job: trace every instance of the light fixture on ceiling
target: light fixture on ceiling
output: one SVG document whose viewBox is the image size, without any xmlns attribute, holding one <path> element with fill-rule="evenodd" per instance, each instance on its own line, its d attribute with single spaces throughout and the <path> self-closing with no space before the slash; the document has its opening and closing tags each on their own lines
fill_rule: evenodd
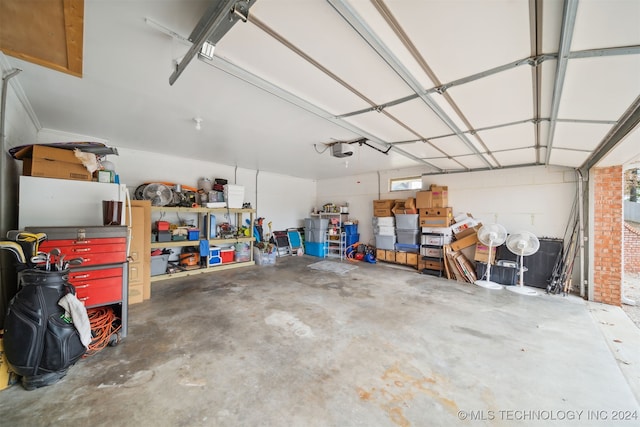
<svg viewBox="0 0 640 427">
<path fill-rule="evenodd" d="M 237 21 L 247 22 L 250 7 L 254 4 L 256 0 L 215 0 L 210 2 L 209 6 L 188 38 L 192 45 L 181 61 L 176 66 L 174 71 L 169 79 L 170 85 L 173 85 L 189 63 L 198 54 L 203 54 L 203 45 L 206 43 L 215 46 Z M 209 54 L 213 55 L 213 48 Z"/>
<path fill-rule="evenodd" d="M 360 146 L 366 146 L 371 148 L 383 154 L 387 155 L 393 146 L 389 145 L 386 150 L 382 150 L 368 143 L 366 138 L 359 138 L 354 140 L 348 141 L 335 141 L 328 143 L 324 143 L 324 149 L 318 150 L 317 144 L 313 144 L 315 150 L 319 155 L 330 149 L 330 153 L 332 157 L 341 158 L 349 157 L 353 155 L 353 151 L 348 150 L 348 145 L 357 144 Z M 348 167 L 347 162 L 344 167 Z"/>
<path fill-rule="evenodd" d="M 345 144 L 341 142 L 336 142 L 338 143 L 334 143 L 331 147 L 331 155 L 334 157 L 341 158 L 348 157 L 353 155 L 353 151 L 347 151 L 346 148 L 346 144 Z"/>
<path fill-rule="evenodd" d="M 203 120 L 202 118 L 198 117 L 194 117 L 193 119 L 195 123 L 195 129 L 199 131 L 200 129 L 201 131 L 201 124 Z"/>
<path fill-rule="evenodd" d="M 207 59 L 212 60 L 213 60 L 215 48 L 215 45 L 211 43 L 205 41 L 199 53 L 199 55 Z"/>
</svg>

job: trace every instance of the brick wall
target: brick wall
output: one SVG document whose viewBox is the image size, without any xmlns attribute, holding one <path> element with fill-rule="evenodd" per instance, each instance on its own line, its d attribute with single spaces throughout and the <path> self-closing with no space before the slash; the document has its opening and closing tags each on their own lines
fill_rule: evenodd
<svg viewBox="0 0 640 427">
<path fill-rule="evenodd" d="M 640 231 L 635 229 L 625 223 L 624 228 L 624 271 L 627 273 L 640 273 Z"/>
<path fill-rule="evenodd" d="M 622 197 L 623 175 L 621 166 L 594 169 L 592 185 L 594 185 L 594 233 L 592 237 L 594 244 L 593 262 L 594 268 L 593 294 L 594 301 L 621 306 L 621 290 L 623 261 L 622 256 L 623 226 Z"/>
</svg>

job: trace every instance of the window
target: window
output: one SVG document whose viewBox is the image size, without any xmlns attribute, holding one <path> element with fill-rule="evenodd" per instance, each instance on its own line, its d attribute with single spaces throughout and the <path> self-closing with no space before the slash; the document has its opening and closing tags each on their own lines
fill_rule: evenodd
<svg viewBox="0 0 640 427">
<path fill-rule="evenodd" d="M 390 180 L 390 191 L 421 190 L 422 186 L 422 181 L 421 177 L 410 177 L 406 178 L 396 178 Z"/>
</svg>

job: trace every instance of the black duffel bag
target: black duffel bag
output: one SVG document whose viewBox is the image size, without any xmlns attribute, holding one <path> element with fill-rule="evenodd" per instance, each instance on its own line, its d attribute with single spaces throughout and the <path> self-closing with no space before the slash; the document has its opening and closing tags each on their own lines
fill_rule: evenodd
<svg viewBox="0 0 640 427">
<path fill-rule="evenodd" d="M 86 350 L 74 325 L 66 318 L 64 309 L 58 305 L 58 301 L 68 292 L 75 293 L 75 289 L 68 281 L 68 270 L 60 271 L 49 271 L 29 269 L 18 273 L 18 292 L 10 302 L 5 320 L 4 343 L 4 351 L 8 362 L 14 372 L 22 377 L 22 384 L 25 389 L 30 390 L 53 384 L 66 375 L 68 368 L 81 358 Z"/>
</svg>

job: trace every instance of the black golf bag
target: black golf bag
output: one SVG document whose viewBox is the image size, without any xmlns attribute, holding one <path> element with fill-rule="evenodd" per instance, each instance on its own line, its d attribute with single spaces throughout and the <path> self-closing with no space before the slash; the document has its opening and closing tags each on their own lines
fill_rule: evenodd
<svg viewBox="0 0 640 427">
<path fill-rule="evenodd" d="M 75 293 L 75 289 L 68 281 L 68 270 L 58 271 L 49 271 L 29 269 L 18 273 L 18 292 L 10 302 L 5 321 L 4 344 L 5 355 L 10 366 L 16 374 L 22 376 L 22 384 L 25 389 L 30 390 L 53 384 L 66 375 L 68 368 L 81 358 L 86 350 L 74 325 L 66 318 L 64 309 L 58 305 L 58 301 L 68 292 Z"/>
</svg>

